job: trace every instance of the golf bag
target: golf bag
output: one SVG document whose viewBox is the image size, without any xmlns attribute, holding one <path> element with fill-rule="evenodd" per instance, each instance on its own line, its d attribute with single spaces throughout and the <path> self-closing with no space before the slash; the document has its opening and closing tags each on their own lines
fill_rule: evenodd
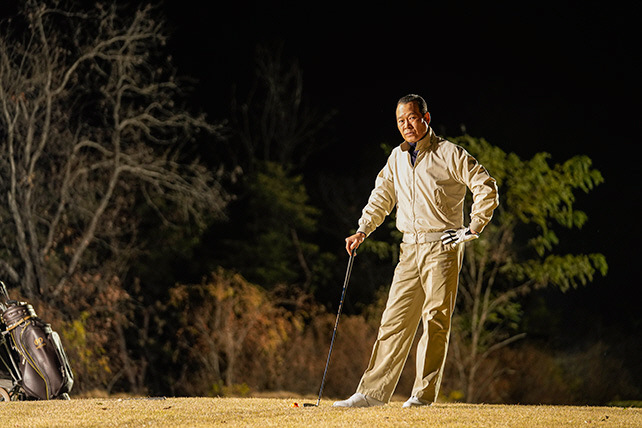
<svg viewBox="0 0 642 428">
<path fill-rule="evenodd" d="M 2 283 L 1 288 L 7 300 L 5 304 L 0 305 L 3 310 L 1 316 L 2 326 L 2 333 L 6 347 L 3 357 L 4 364 L 10 371 L 16 384 L 28 399 L 36 399 L 45 400 L 57 398 L 68 398 L 67 394 L 72 388 L 74 380 L 71 368 L 58 334 L 52 330 L 51 326 L 40 319 L 30 304 L 8 299 L 6 288 Z"/>
</svg>

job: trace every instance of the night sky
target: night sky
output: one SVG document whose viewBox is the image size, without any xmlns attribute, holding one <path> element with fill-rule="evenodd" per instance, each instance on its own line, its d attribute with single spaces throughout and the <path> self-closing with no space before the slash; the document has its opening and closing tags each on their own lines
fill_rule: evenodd
<svg viewBox="0 0 642 428">
<path fill-rule="evenodd" d="M 379 143 L 400 141 L 393 116 L 397 98 L 411 92 L 425 96 L 432 114 L 432 126 L 439 134 L 460 135 L 463 125 L 467 132 L 526 158 L 542 150 L 551 153 L 553 162 L 562 162 L 574 155 L 589 155 L 606 180 L 587 196 L 580 196 L 576 207 L 586 211 L 590 219 L 584 228 L 569 235 L 576 252 L 602 252 L 608 257 L 609 276 L 563 298 L 569 307 L 580 306 L 585 313 L 594 313 L 607 328 L 640 328 L 639 308 L 642 283 L 639 272 L 638 247 L 641 237 L 639 216 L 640 144 L 636 129 L 640 111 L 640 50 L 638 46 L 640 6 L 631 2 L 563 1 L 526 6 L 519 2 L 391 2 L 387 5 L 316 2 L 239 2 L 226 8 L 206 10 L 186 7 L 186 3 L 172 0 L 165 6 L 174 32 L 173 44 L 180 71 L 199 78 L 204 108 L 214 116 L 227 113 L 231 85 L 251 76 L 255 45 L 284 43 L 284 58 L 296 59 L 303 70 L 304 88 L 309 101 L 321 110 L 338 109 L 334 124 L 337 151 L 318 159 L 329 167 L 350 165 L 345 160 L 371 150 L 379 150 Z M 360 169 L 375 175 L 381 165 Z"/>
</svg>

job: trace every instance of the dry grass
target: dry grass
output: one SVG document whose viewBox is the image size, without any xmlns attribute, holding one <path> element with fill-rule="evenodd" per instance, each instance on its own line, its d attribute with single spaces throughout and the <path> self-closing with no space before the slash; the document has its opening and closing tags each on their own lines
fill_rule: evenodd
<svg viewBox="0 0 642 428">
<path fill-rule="evenodd" d="M 390 426 L 463 427 L 529 427 L 594 427 L 623 428 L 642 427 L 642 409 L 615 407 L 527 406 L 493 405 L 440 404 L 431 407 L 402 409 L 401 402 L 395 402 L 383 407 L 363 409 L 344 409 L 331 407 L 331 401 L 322 401 L 321 407 L 290 407 L 295 399 L 271 398 L 180 398 L 152 399 L 76 399 L 69 401 L 10 402 L 0 403 L 0 415 L 3 427 L 194 427 L 235 426 L 254 427 L 275 426 L 279 427 Z M 316 400 L 305 400 L 312 403 Z"/>
</svg>

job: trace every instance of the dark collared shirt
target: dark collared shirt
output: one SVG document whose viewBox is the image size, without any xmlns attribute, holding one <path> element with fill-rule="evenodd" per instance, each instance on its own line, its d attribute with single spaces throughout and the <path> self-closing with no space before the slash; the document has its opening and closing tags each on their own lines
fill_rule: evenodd
<svg viewBox="0 0 642 428">
<path fill-rule="evenodd" d="M 411 157 L 411 162 L 413 166 L 414 166 L 417 156 L 416 147 L 416 143 L 408 143 L 410 147 L 409 152 L 409 153 Z"/>
</svg>

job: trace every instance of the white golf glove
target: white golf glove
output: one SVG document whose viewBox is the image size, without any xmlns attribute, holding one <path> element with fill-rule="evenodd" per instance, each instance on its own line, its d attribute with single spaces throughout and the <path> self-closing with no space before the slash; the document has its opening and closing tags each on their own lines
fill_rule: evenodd
<svg viewBox="0 0 642 428">
<path fill-rule="evenodd" d="M 461 243 L 473 240 L 478 238 L 479 234 L 472 232 L 469 227 L 464 228 L 460 229 L 455 230 L 455 229 L 446 230 L 441 237 L 442 243 L 445 245 L 452 244 L 455 246 Z"/>
</svg>

